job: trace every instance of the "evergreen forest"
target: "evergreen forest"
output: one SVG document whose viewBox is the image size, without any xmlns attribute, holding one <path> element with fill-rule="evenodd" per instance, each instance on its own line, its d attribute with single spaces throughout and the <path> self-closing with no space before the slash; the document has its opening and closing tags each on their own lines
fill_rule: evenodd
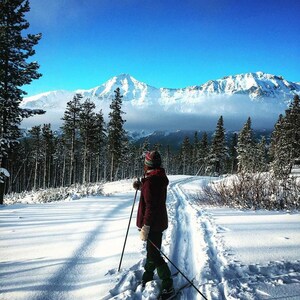
<svg viewBox="0 0 300 300">
<path fill-rule="evenodd" d="M 21 135 L 20 125 L 22 120 L 36 114 L 44 114 L 42 110 L 21 109 L 20 104 L 26 94 L 23 87 L 42 76 L 39 72 L 39 63 L 30 59 L 35 53 L 34 47 L 39 43 L 42 34 L 28 34 L 29 23 L 25 18 L 25 14 L 30 10 L 29 1 L 20 0 L 0 1 L 0 6 L 0 156 L 0 204 L 3 204 L 4 194 L 53 188 L 138 177 L 143 174 L 143 160 L 146 151 L 155 149 L 161 153 L 164 167 L 168 174 L 198 175 L 205 176 L 218 176 L 226 174 L 251 174 L 269 172 L 273 178 L 284 182 L 289 179 L 293 165 L 299 162 L 300 154 L 300 111 L 299 96 L 295 95 L 285 113 L 279 116 L 272 133 L 271 140 L 267 141 L 265 137 L 257 138 L 254 134 L 250 116 L 245 122 L 244 126 L 228 140 L 223 118 L 219 116 L 214 134 L 209 138 L 206 132 L 199 133 L 196 128 L 193 139 L 186 136 L 182 141 L 178 150 L 169 145 L 151 144 L 146 138 L 140 145 L 129 139 L 125 128 L 125 114 L 122 110 L 122 94 L 118 87 L 111 102 L 107 124 L 102 110 L 97 111 L 94 103 L 89 99 L 84 99 L 81 94 L 77 94 L 67 103 L 59 133 L 54 133 L 50 123 L 37 125 L 31 128 L 26 136 Z"/>
</svg>

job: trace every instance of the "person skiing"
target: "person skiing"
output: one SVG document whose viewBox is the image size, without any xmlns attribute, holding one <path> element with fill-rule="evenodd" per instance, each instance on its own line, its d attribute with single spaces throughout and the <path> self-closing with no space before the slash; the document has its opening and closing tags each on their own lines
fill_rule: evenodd
<svg viewBox="0 0 300 300">
<path fill-rule="evenodd" d="M 144 176 L 141 181 L 136 181 L 132 184 L 134 188 L 141 191 L 140 201 L 137 214 L 137 226 L 140 230 L 140 237 L 142 241 L 147 241 L 146 247 L 147 253 L 146 261 L 142 278 L 142 285 L 145 286 L 147 282 L 153 279 L 155 268 L 157 273 L 162 282 L 161 294 L 159 299 L 167 299 L 174 294 L 173 282 L 170 270 L 167 264 L 161 256 L 159 251 L 155 247 L 161 249 L 163 231 L 167 229 L 168 225 L 168 219 L 166 206 L 167 188 L 169 181 L 166 175 L 164 168 L 161 167 L 161 157 L 158 151 L 152 151 L 146 153 L 144 164 Z"/>
</svg>

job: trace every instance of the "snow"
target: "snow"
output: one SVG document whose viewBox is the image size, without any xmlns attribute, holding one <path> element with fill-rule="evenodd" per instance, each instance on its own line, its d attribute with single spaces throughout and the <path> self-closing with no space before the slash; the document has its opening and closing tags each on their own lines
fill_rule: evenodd
<svg viewBox="0 0 300 300">
<path fill-rule="evenodd" d="M 159 292 L 160 283 L 157 277 L 142 290 L 139 284 L 143 270 L 145 251 L 145 245 L 140 239 L 135 225 L 137 204 L 135 206 L 123 259 L 121 271 L 117 272 L 135 192 L 132 188 L 132 179 L 103 184 L 103 195 L 87 197 L 71 201 L 64 201 L 40 204 L 16 204 L 0 207 L 0 300 L 51 299 L 103 299 L 155 299 Z M 167 203 L 169 218 L 169 228 L 165 231 L 162 250 L 180 269 L 189 278 L 194 278 L 194 283 L 208 299 L 300 299 L 300 212 L 250 211 L 199 206 L 195 200 L 195 196 L 200 188 L 215 179 L 209 177 L 169 176 L 170 181 Z M 204 299 L 192 288 L 187 288 L 181 294 L 180 299 Z M 186 282 L 180 274 L 174 277 L 175 286 L 180 286 Z M 174 266 L 170 269 L 175 272 Z"/>
<path fill-rule="evenodd" d="M 1 167 L 0 170 L 0 174 L 2 174 L 6 177 L 10 177 L 10 174 L 8 170 L 4 168 Z"/>
</svg>

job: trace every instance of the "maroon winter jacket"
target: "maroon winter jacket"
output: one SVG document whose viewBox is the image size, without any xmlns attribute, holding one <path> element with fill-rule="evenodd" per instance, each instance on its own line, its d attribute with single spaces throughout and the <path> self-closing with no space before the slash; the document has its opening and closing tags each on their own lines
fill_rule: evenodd
<svg viewBox="0 0 300 300">
<path fill-rule="evenodd" d="M 142 228 L 143 225 L 149 225 L 151 231 L 157 231 L 161 232 L 168 228 L 168 219 L 166 207 L 167 188 L 169 181 L 167 177 L 163 168 L 158 168 L 147 172 L 146 175 L 142 180 L 142 184 L 141 195 L 138 209 L 137 218 L 137 227 Z"/>
</svg>

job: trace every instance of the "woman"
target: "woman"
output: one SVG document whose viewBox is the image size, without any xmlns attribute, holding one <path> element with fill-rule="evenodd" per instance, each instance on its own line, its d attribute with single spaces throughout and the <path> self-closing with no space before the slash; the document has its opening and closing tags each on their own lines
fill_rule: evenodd
<svg viewBox="0 0 300 300">
<path fill-rule="evenodd" d="M 167 299 L 174 293 L 173 282 L 169 267 L 161 256 L 159 251 L 155 248 L 161 249 L 163 231 L 168 228 L 168 219 L 166 206 L 167 188 L 169 181 L 165 173 L 165 171 L 161 166 L 161 155 L 156 151 L 146 152 L 144 164 L 144 176 L 141 182 L 135 181 L 133 185 L 135 189 L 141 190 L 141 194 L 137 216 L 137 227 L 140 228 L 140 237 L 142 241 L 147 241 L 146 250 L 147 248 L 147 256 L 146 263 L 144 267 L 145 270 L 142 279 L 143 287 L 149 281 L 153 279 L 155 268 L 162 282 L 162 287 L 161 294 L 159 299 Z"/>
</svg>

